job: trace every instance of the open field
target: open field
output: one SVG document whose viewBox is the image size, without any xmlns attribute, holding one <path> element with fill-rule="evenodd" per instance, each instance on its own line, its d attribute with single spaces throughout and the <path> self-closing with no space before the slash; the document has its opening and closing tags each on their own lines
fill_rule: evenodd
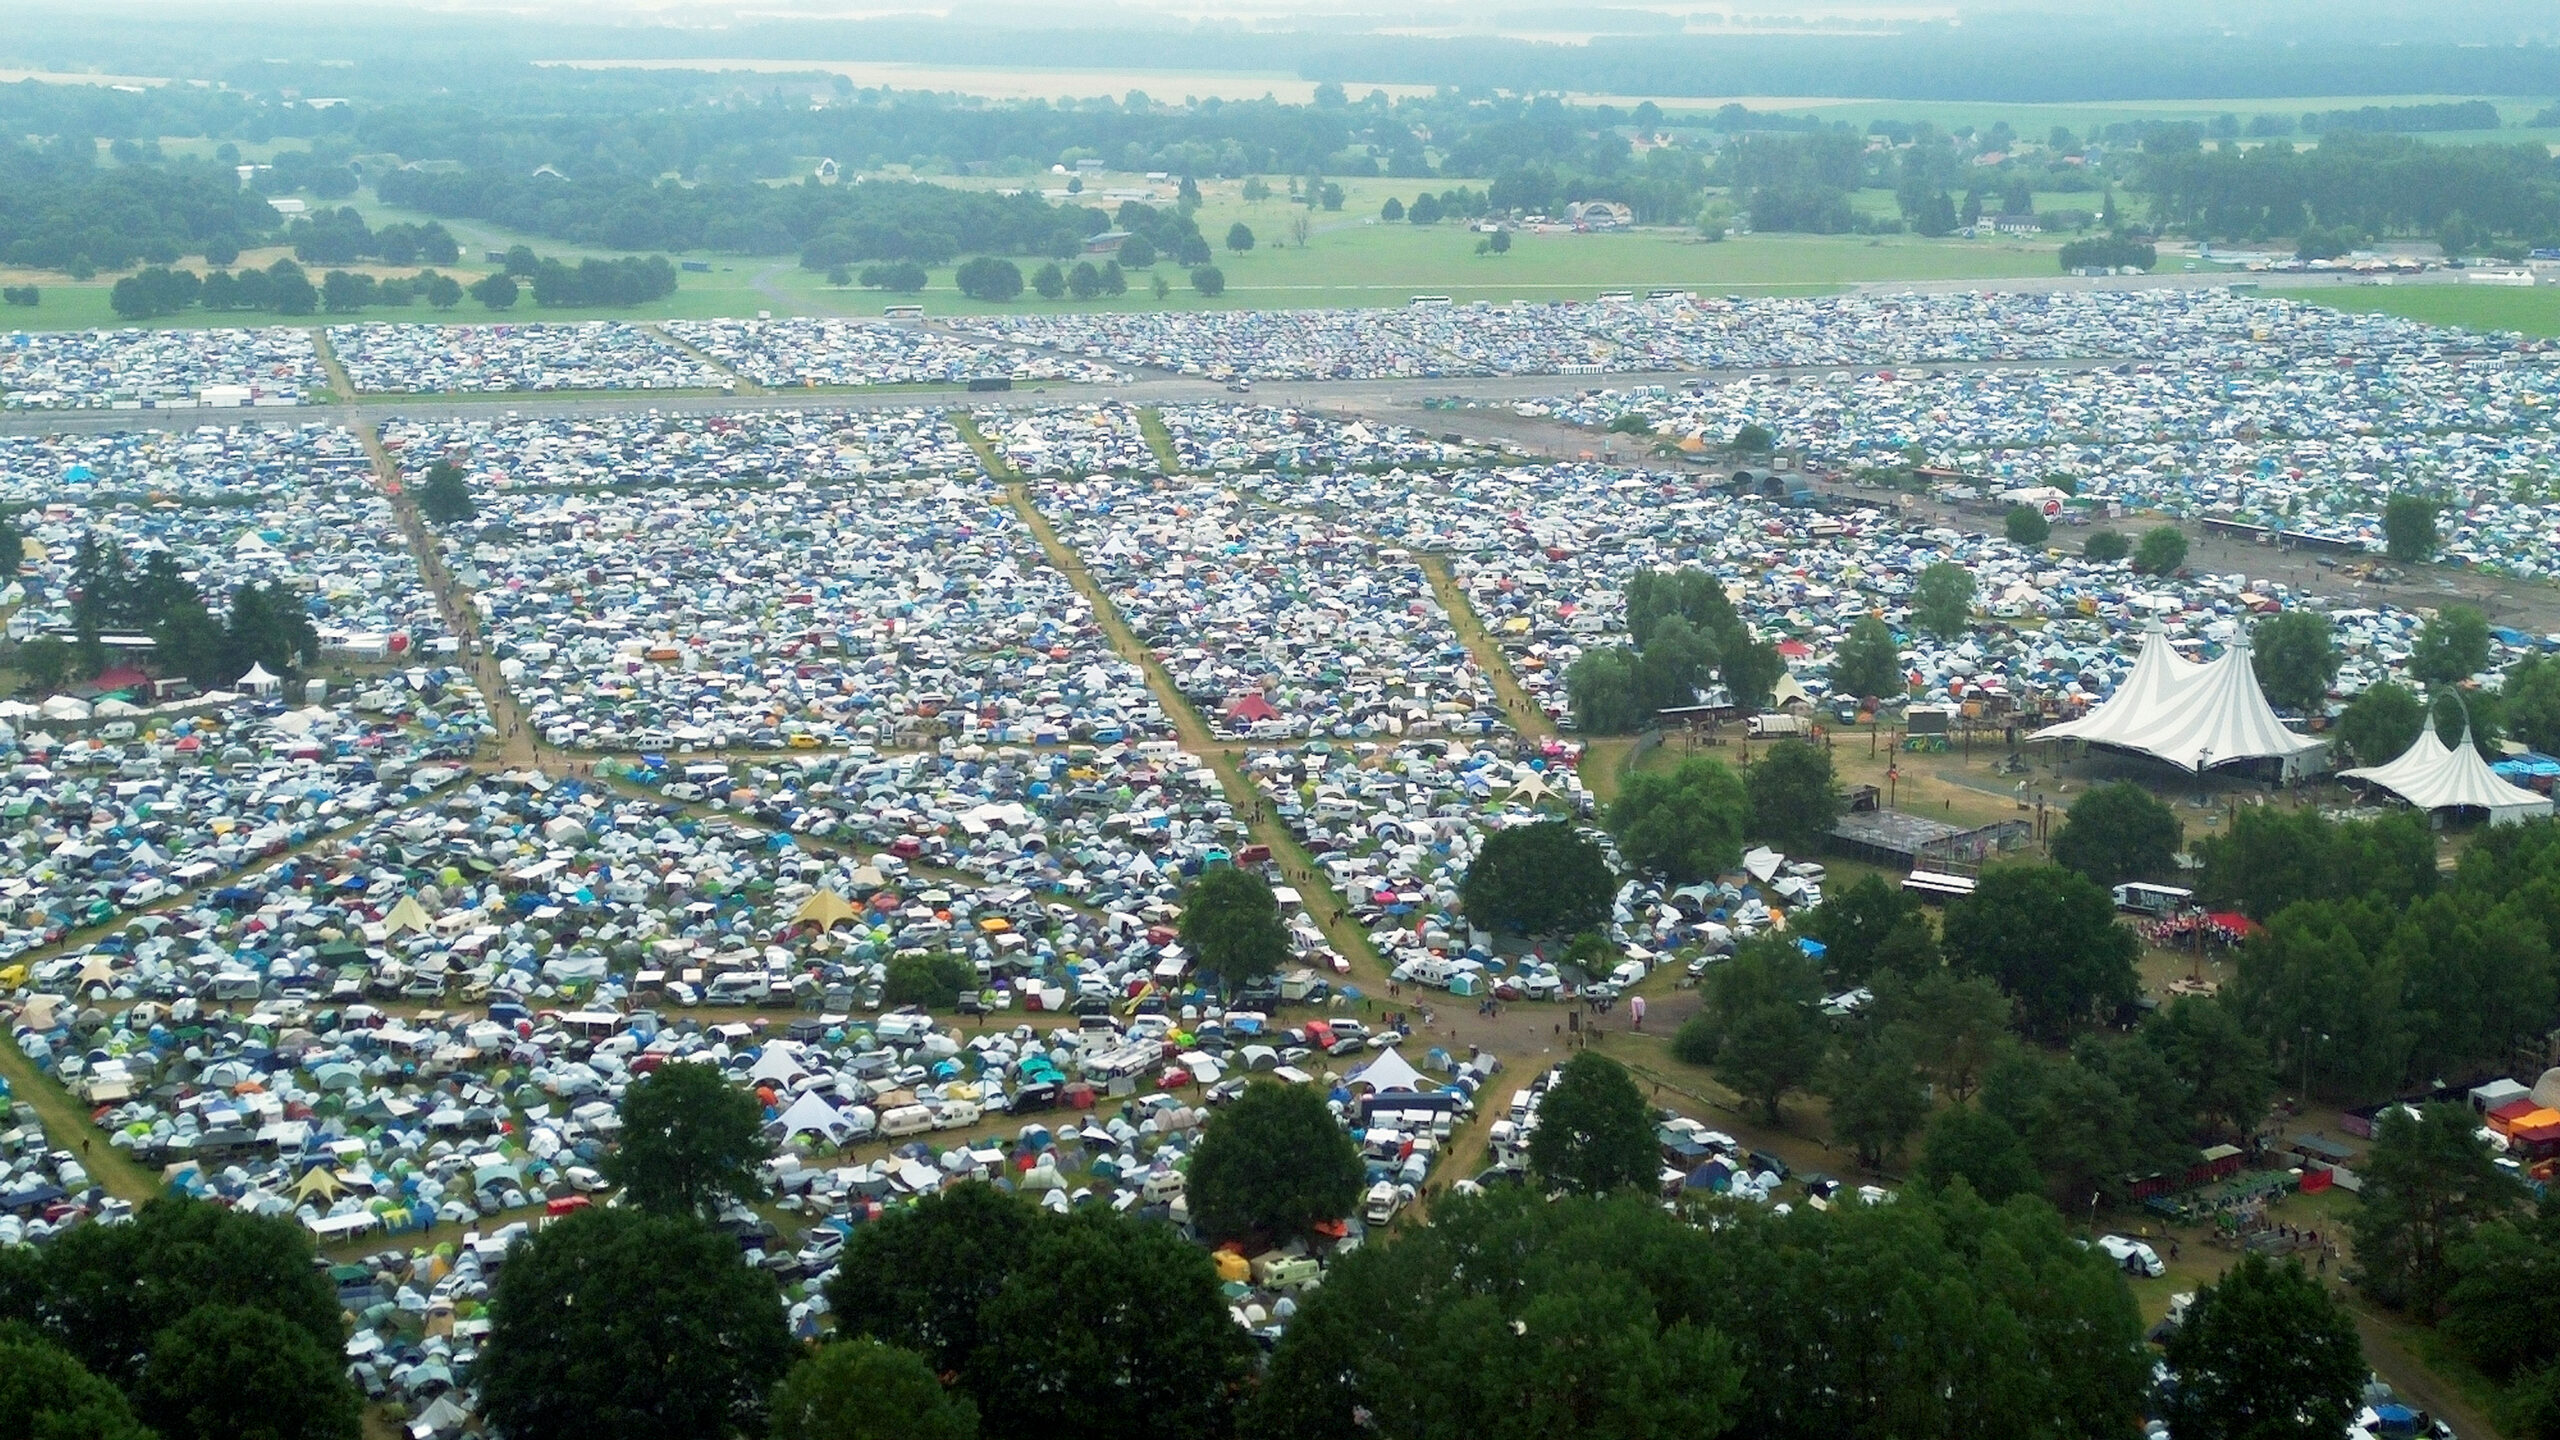
<svg viewBox="0 0 2560 1440">
<path fill-rule="evenodd" d="M 2348 311 L 2389 313 L 2429 323 L 2483 330 L 2512 330 L 2543 337 L 2560 336 L 2560 287 L 2524 288 L 2438 285 L 2434 286 L 2358 287 L 2319 295 L 2317 303 Z"/>
</svg>

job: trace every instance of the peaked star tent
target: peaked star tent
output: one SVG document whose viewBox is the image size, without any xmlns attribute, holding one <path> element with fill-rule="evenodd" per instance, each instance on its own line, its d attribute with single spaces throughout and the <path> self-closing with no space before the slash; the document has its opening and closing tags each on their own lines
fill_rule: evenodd
<svg viewBox="0 0 2560 1440">
<path fill-rule="evenodd" d="M 2467 723 L 2459 746 L 2448 748 L 2440 739 L 2433 723 L 2426 723 L 2411 746 L 2387 765 L 2342 770 L 2340 778 L 2358 780 L 2390 791 L 2417 808 L 2432 811 L 2451 808 L 2466 808 L 2486 811 L 2493 825 L 2518 824 L 2529 818 L 2553 814 L 2552 798 L 2515 786 L 2498 777 L 2477 751 Z"/>
<path fill-rule="evenodd" d="M 846 900 L 832 891 L 821 889 L 799 907 L 794 923 L 813 923 L 825 930 L 837 924 L 858 919 L 860 912 Z"/>
<path fill-rule="evenodd" d="M 1352 1086 L 1368 1086 L 1377 1092 L 1417 1090 L 1424 1084 L 1425 1077 L 1408 1062 L 1393 1048 L 1388 1048 L 1369 1064 L 1350 1076 L 1347 1083 Z"/>
<path fill-rule="evenodd" d="M 801 1094 L 776 1122 L 784 1139 L 803 1133 L 818 1133 L 833 1141 L 840 1141 L 852 1128 L 851 1122 L 814 1091 Z"/>
<path fill-rule="evenodd" d="M 2176 655 L 2159 626 L 2151 626 L 2132 672 L 2112 697 L 2087 715 L 2040 730 L 2030 738 L 2037 741 L 2070 740 L 2147 755 L 2193 773 L 2254 760 L 2277 760 L 2287 775 L 2302 772 L 2326 747 L 2326 742 L 2290 731 L 2277 719 L 2254 674 L 2244 632 L 2219 659 L 2199 665 Z"/>
<path fill-rule="evenodd" d="M 386 933 L 396 935 L 405 931 L 427 932 L 432 929 L 433 921 L 415 896 L 404 896 L 385 918 Z"/>
</svg>

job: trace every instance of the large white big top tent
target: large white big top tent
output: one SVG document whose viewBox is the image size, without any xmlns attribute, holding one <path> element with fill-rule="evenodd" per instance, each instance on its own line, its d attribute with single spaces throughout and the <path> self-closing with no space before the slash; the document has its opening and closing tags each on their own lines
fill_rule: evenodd
<svg viewBox="0 0 2560 1440">
<path fill-rule="evenodd" d="M 2493 825 L 2513 824 L 2554 813 L 2552 798 L 2510 784 L 2495 774 L 2474 745 L 2467 724 L 2459 746 L 2446 747 L 2430 720 L 2409 748 L 2387 765 L 2342 770 L 2340 778 L 2360 781 L 2389 790 L 2416 808 L 2433 811 L 2452 807 L 2484 810 Z"/>
<path fill-rule="evenodd" d="M 2178 656 L 2157 624 L 2149 628 L 2132 672 L 2107 701 L 2080 718 L 2044 728 L 2029 738 L 2036 741 L 2070 740 L 2147 755 L 2193 773 L 2253 761 L 2276 760 L 2288 777 L 2308 769 L 2327 742 L 2288 730 L 2275 715 L 2254 674 L 2244 631 L 2217 660 L 2200 664 Z"/>
</svg>

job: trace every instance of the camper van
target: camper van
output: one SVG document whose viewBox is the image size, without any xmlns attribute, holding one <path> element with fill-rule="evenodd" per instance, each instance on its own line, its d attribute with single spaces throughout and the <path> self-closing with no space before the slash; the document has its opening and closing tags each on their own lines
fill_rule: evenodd
<svg viewBox="0 0 2560 1440">
<path fill-rule="evenodd" d="M 2097 1246 L 2130 1275 L 2143 1278 L 2157 1277 L 2165 1273 L 2165 1267 L 2154 1249 L 2145 1243 L 2117 1235 L 2106 1235 L 2099 1238 Z"/>
<path fill-rule="evenodd" d="M 892 1108 L 879 1116 L 879 1133 L 885 1137 L 896 1138 L 923 1133 L 934 1128 L 934 1115 L 931 1109 L 921 1104 L 911 1104 Z"/>
<path fill-rule="evenodd" d="M 1391 1222 L 1407 1198 L 1397 1185 L 1387 1180 L 1380 1180 L 1371 1186 L 1365 1197 L 1362 1214 L 1365 1223 L 1372 1226 L 1383 1226 Z"/>
<path fill-rule="evenodd" d="M 2193 902 L 2193 892 L 2184 888 L 2136 882 L 2115 885 L 2112 889 L 2113 902 L 2119 910 L 2154 917 L 2171 915 L 2189 908 Z"/>
</svg>

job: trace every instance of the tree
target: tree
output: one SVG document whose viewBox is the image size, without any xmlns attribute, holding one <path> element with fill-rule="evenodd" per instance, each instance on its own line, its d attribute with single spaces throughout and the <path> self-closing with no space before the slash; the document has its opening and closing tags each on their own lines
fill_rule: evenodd
<svg viewBox="0 0 2560 1440">
<path fill-rule="evenodd" d="M 1063 297 L 1067 289 L 1067 279 L 1064 270 L 1054 261 L 1042 265 L 1031 276 L 1031 286 L 1042 299 L 1055 300 Z"/>
<path fill-rule="evenodd" d="M 1927 1120 L 1929 1108 L 1912 1055 L 1899 1037 L 1889 1032 L 1866 1039 L 1835 1062 L 1825 1077 L 1825 1091 L 1831 1101 L 1830 1119 L 1833 1138 L 1852 1147 L 1861 1164 L 1873 1171 L 1892 1161 Z"/>
<path fill-rule="evenodd" d="M 2380 1117 L 2366 1169 L 2363 1207 L 2350 1222 L 2361 1288 L 2382 1303 L 2432 1321 L 2440 1316 L 2457 1280 L 2452 1258 L 2480 1225 L 2511 1213 L 2523 1199 L 2522 1189 L 2496 1163 L 2467 1106 L 2436 1103 L 2411 1114 L 2406 1106 L 2389 1106 Z"/>
<path fill-rule="evenodd" d="M 2139 948 L 2132 932 L 2116 923 L 2110 896 L 2079 874 L 2060 867 L 2012 865 L 1989 869 L 1972 894 L 1948 903 L 1943 938 L 1951 962 L 1961 972 L 1990 977 L 2017 1003 L 2021 1025 L 2031 1034 L 2058 1039 L 2090 1018 L 2131 1002 L 2140 990 L 2133 963 Z"/>
<path fill-rule="evenodd" d="M 1227 985 L 1240 986 L 1277 972 L 1295 953 L 1273 889 L 1258 871 L 1227 865 L 1206 870 L 1185 892 L 1179 925 L 1182 942 L 1198 959 L 1202 968 L 1219 976 Z"/>
<path fill-rule="evenodd" d="M 1509 253 L 1513 246 L 1512 232 L 1507 229 L 1497 229 L 1488 238 L 1489 248 L 1494 255 L 1503 255 Z"/>
<path fill-rule="evenodd" d="M 1992 981 L 1982 977 L 1963 977 L 1937 972 L 1909 982 L 1897 980 L 1878 987 L 1874 1018 L 1884 1031 L 1900 1038 L 1917 1064 L 1959 1105 L 1969 1100 L 2005 1045 L 2013 1006 Z"/>
<path fill-rule="evenodd" d="M 912 294 L 923 292 L 929 282 L 928 273 L 923 265 L 907 260 L 867 266 L 860 272 L 859 283 L 867 288 L 882 289 L 893 293 Z"/>
<path fill-rule="evenodd" d="M 1575 728 L 1580 733 L 1606 735 L 1631 733 L 1644 727 L 1649 717 L 1642 702 L 1638 652 L 1624 645 L 1589 649 L 1567 669 L 1566 681 L 1568 701 Z"/>
<path fill-rule="evenodd" d="M 1638 868 L 1665 876 L 1675 884 L 1687 884 L 1719 874 L 1739 863 L 1750 810 L 1750 798 L 1742 781 L 1719 760 L 1700 756 L 1687 759 L 1668 775 L 1644 770 L 1626 777 L 1619 796 L 1606 813 L 1606 823 L 1626 859 Z"/>
<path fill-rule="evenodd" d="M 2296 1258 L 2274 1263 L 2261 1253 L 2247 1253 L 2217 1282 L 2199 1290 L 2183 1321 L 2166 1340 L 2166 1359 L 2177 1380 L 2169 1389 L 2163 1417 L 2179 1440 L 2328 1440 L 2344 1431 L 2360 1405 L 2368 1370 L 2353 1318 Z"/>
<path fill-rule="evenodd" d="M 1830 755 L 1804 740 L 1788 739 L 1774 743 L 1749 771 L 1745 784 L 1750 806 L 1752 832 L 1796 855 L 1818 851 L 1840 812 L 1842 804 Z"/>
<path fill-rule="evenodd" d="M 2072 805 L 2050 848 L 2054 862 L 2102 887 L 2171 873 L 2184 830 L 2174 812 L 2141 786 L 2128 780 L 2097 786 L 2083 793 Z"/>
<path fill-rule="evenodd" d="M 1388 223 L 1401 222 L 1405 218 L 1406 208 L 1400 198 L 1390 195 L 1383 203 L 1381 209 L 1381 218 Z"/>
<path fill-rule="evenodd" d="M 1190 1164 L 1186 1194 L 1194 1228 L 1212 1241 L 1254 1237 L 1276 1241 L 1307 1234 L 1315 1225 L 1348 1216 L 1359 1201 L 1365 1169 L 1358 1149 L 1316 1088 L 1256 1080 L 1231 1104 L 1213 1113 Z"/>
<path fill-rule="evenodd" d="M 791 1368 L 771 1402 L 771 1440 L 974 1440 L 978 1433 L 978 1409 L 967 1397 L 949 1394 L 929 1365 L 917 1353 L 858 1337 L 825 1345 Z"/>
<path fill-rule="evenodd" d="M 135 1417 L 125 1397 L 111 1384 L 86 1370 L 68 1353 L 21 1326 L 0 1327 L 0 1435 L 32 1437 L 36 1440 L 157 1440 Z"/>
<path fill-rule="evenodd" d="M 1592 928 L 1606 919 L 1618 882 L 1600 845 L 1578 833 L 1568 821 L 1556 820 L 1501 828 L 1486 838 L 1461 880 L 1460 899 L 1470 922 L 1492 931 L 1521 935 L 1561 935 Z"/>
<path fill-rule="evenodd" d="M 315 1271 L 309 1234 L 292 1220 L 260 1218 L 182 1196 L 164 1196 L 140 1208 L 130 1226 L 72 1226 L 45 1250 L 37 1314 L 14 1317 L 31 1320 L 91 1371 L 131 1392 L 136 1389 L 156 1335 L 200 1306 L 248 1306 L 267 1310 L 334 1356 L 343 1338 L 336 1295 L 322 1272 Z"/>
<path fill-rule="evenodd" d="M 1641 1094 L 1623 1065 L 1586 1049 L 1567 1061 L 1557 1080 L 1540 1099 L 1536 1124 L 1529 1137 L 1528 1162 L 1531 1173 L 1546 1190 L 1595 1196 L 1625 1187 L 1650 1191 L 1660 1171 L 1659 1146 Z"/>
<path fill-rule="evenodd" d="M 439 458 L 429 468 L 418 487 L 417 500 L 421 514 L 430 522 L 439 525 L 453 525 L 476 517 L 476 503 L 462 468 L 448 459 Z"/>
<path fill-rule="evenodd" d="M 1878 616 L 1866 615 L 1853 622 L 1838 648 L 1829 671 L 1829 689 L 1833 695 L 1866 698 L 1894 698 L 1906 694 L 1908 687 L 1898 645 L 1889 626 Z"/>
<path fill-rule="evenodd" d="M 959 264 L 954 273 L 955 286 L 968 298 L 991 303 L 1009 302 L 1019 297 L 1023 288 L 1023 278 L 1018 267 L 1010 261 L 991 256 L 980 256 Z"/>
<path fill-rule="evenodd" d="M 1730 442 L 1730 448 L 1739 453 L 1764 455 L 1773 452 L 1777 439 L 1773 432 L 1766 427 L 1756 423 L 1746 423 L 1737 429 Z"/>
<path fill-rule="evenodd" d="M 2524 657 L 2508 670 L 2502 680 L 2499 696 L 2509 732 L 2532 748 L 2545 753 L 2560 752 L 2560 663 L 2535 652 Z"/>
<path fill-rule="evenodd" d="M 20 645 L 13 666 L 29 686 L 40 695 L 60 689 L 68 679 L 76 658 L 71 644 L 57 637 L 41 636 Z"/>
<path fill-rule="evenodd" d="M 2343 660 L 2333 645 L 2331 620 L 2318 612 L 2296 609 L 2259 621 L 2251 634 L 2252 669 L 2272 704 L 2306 714 L 2318 714 Z"/>
<path fill-rule="evenodd" d="M 2132 542 L 2119 532 L 2099 531 L 2091 534 L 2083 544 L 2083 556 L 2094 563 L 2112 563 L 2123 559 L 2132 552 Z"/>
<path fill-rule="evenodd" d="M 1190 270 L 1189 280 L 1195 291 L 1204 296 L 1214 298 L 1223 294 L 1226 284 L 1223 272 L 1215 266 L 1202 265 Z"/>
<path fill-rule="evenodd" d="M 1067 1440 L 1183 1440 L 1227 1433 L 1233 1407 L 1253 1371 L 1253 1345 L 1231 1317 L 1209 1254 L 1172 1231 L 1096 1206 L 1035 1222 L 1002 1285 L 981 1309 L 982 1341 L 961 1372 L 991 1434 L 1009 1436 L 1048 1435 Z"/>
<path fill-rule="evenodd" d="M 977 971 L 968 961 L 947 953 L 893 955 L 884 967 L 882 997 L 891 1006 L 915 1005 L 945 1011 L 957 1005 L 963 992 L 980 989 Z"/>
<path fill-rule="evenodd" d="M 2030 548 L 2042 546 L 2050 536 L 2051 526 L 2046 517 L 2036 509 L 2023 505 L 2012 505 L 2004 514 L 2003 529 L 2006 539 L 2013 544 Z"/>
<path fill-rule="evenodd" d="M 2337 737 L 2359 765 L 2383 765 L 2402 754 L 2414 743 L 2425 720 L 2425 705 L 2414 692 L 2387 679 L 2370 685 L 2347 704 L 2337 722 Z"/>
<path fill-rule="evenodd" d="M 1186 216 L 1197 209 L 1204 203 L 1195 179 L 1187 173 L 1180 178 L 1177 191 L 1177 209 Z"/>
<path fill-rule="evenodd" d="M 2016 1196 L 2041 1194 L 2044 1185 L 2028 1147 L 2008 1122 L 1981 1108 L 1961 1105 L 1941 1111 L 1928 1126 L 1917 1175 L 1941 1187 L 1961 1181 L 1984 1200 L 1999 1205 Z"/>
<path fill-rule="evenodd" d="M 1748 1261 L 1718 1248 L 1736 1243 L 1662 1212 L 1642 1190 L 1548 1200 L 1523 1188 L 1452 1198 L 1435 1208 L 1433 1221 L 1340 1257 L 1291 1323 L 1246 1414 L 1241 1433 L 1255 1440 L 1321 1440 L 1370 1433 L 1426 1440 L 1544 1440 L 1555 1435 L 1624 1440 L 1725 1434 L 1741 1402 L 1741 1371 L 1732 1345 L 1716 1331 L 1731 1315 L 1709 1303 L 1715 1286 L 1697 1282 Z"/>
<path fill-rule="evenodd" d="M 1864 874 L 1851 882 L 1828 889 L 1823 904 L 1797 922 L 1797 928 L 1825 946 L 1824 966 L 1844 983 L 1854 984 L 1864 981 L 1876 965 L 1877 955 L 1889 936 L 1903 921 L 1920 916 L 1917 898 L 1876 874 Z"/>
<path fill-rule="evenodd" d="M 511 308 L 520 299 L 520 288 L 513 275 L 504 271 L 492 274 L 472 283 L 468 288 L 469 296 L 491 310 L 503 310 Z"/>
<path fill-rule="evenodd" d="M 766 1400 L 791 1363 L 792 1347 L 776 1287 L 767 1272 L 741 1264 L 735 1240 L 688 1214 L 658 1214 L 634 1208 L 590 1208 L 568 1216 L 512 1246 L 491 1297 L 490 1330 L 476 1372 L 486 1419 L 503 1434 L 575 1440 L 699 1440 L 761 1433 Z"/>
<path fill-rule="evenodd" d="M 2490 652 L 2490 636 L 2486 617 L 2476 607 L 2450 604 L 2423 623 L 2407 663 L 2408 672 L 2414 679 L 2433 685 L 2460 684 L 2488 667 Z"/>
<path fill-rule="evenodd" d="M 2233 1007 L 2214 997 L 2183 996 L 2141 1028 L 2140 1038 L 2164 1059 L 2186 1090 L 2186 1108 L 2208 1131 L 2245 1140 L 2268 1110 L 2275 1083 L 2264 1046 L 2246 1031 Z"/>
<path fill-rule="evenodd" d="M 269 1311 L 248 1306 L 211 1304 L 194 1307 L 155 1338 L 138 1392 L 140 1414 L 166 1440 L 356 1440 L 361 1432 L 359 1399 L 339 1368 L 338 1350 Z"/>
<path fill-rule="evenodd" d="M 2560 1200 L 2546 1195 L 2530 1217 L 2502 1218 L 2484 1223 L 2452 1250 L 2449 1257 L 2456 1276 L 2440 1331 L 2453 1340 L 2464 1356 L 2500 1383 L 2532 1382 L 2532 1371 L 2541 1370 L 2543 1387 L 2554 1378 L 2547 1339 L 2560 1325 Z"/>
<path fill-rule="evenodd" d="M 2184 566 L 2188 547 L 2184 534 L 2172 525 L 2163 525 L 2146 531 L 2138 542 L 2134 554 L 2135 569 L 2144 573 L 2167 576 Z"/>
<path fill-rule="evenodd" d="M 1002 1287 L 1040 1215 L 1026 1202 L 980 1183 L 965 1183 L 931 1194 L 856 1230 L 825 1293 L 842 1335 L 865 1336 L 921 1353 L 937 1373 L 959 1372 L 981 1343 L 981 1311 Z"/>
<path fill-rule="evenodd" d="M 1120 246 L 1117 257 L 1120 263 L 1129 269 L 1145 269 L 1155 264 L 1158 257 L 1156 245 L 1146 236 L 1141 234 L 1132 234 Z"/>
<path fill-rule="evenodd" d="M 762 1111 L 753 1095 L 728 1083 L 714 1065 L 678 1061 L 649 1072 L 628 1086 L 620 1107 L 622 1129 L 618 1146 L 599 1165 L 608 1178 L 624 1188 L 626 1202 L 651 1214 L 716 1216 L 726 1204 L 756 1199 L 763 1189 L 756 1173 L 770 1150 L 761 1137 Z"/>
<path fill-rule="evenodd" d="M 422 294 L 430 306 L 439 311 L 448 311 L 458 306 L 465 296 L 465 290 L 461 283 L 450 276 L 439 274 L 428 277 Z"/>
<path fill-rule="evenodd" d="M 1247 176 L 1241 187 L 1241 197 L 1247 204 L 1258 204 L 1270 198 L 1273 193 L 1267 182 L 1259 175 Z"/>
<path fill-rule="evenodd" d="M 1766 1121 L 1773 1126 L 1782 1123 L 1781 1101 L 1788 1091 L 1802 1088 L 1818 1075 L 1827 1049 L 1826 1034 L 1812 1007 L 1822 994 L 1818 969 L 1794 941 L 1779 933 L 1750 942 L 1712 972 L 1707 1003 L 1674 1035 L 1673 1052 L 1682 1061 L 1711 1067 L 1720 1083 L 1760 1105 Z"/>
<path fill-rule="evenodd" d="M 1975 580 L 1971 571 L 1947 561 L 1929 565 L 1918 578 L 1914 592 L 1914 618 L 1921 628 L 1940 638 L 1948 638 L 1962 633 L 1969 623 L 1971 606 L 1975 595 Z"/>
<path fill-rule="evenodd" d="M 150 626 L 157 663 L 166 670 L 184 676 L 207 690 L 227 684 L 237 673 L 228 668 L 223 629 L 198 598 L 190 592 L 163 608 L 157 620 Z"/>
<path fill-rule="evenodd" d="M 2409 564 L 2425 560 L 2439 544 L 2436 517 L 2439 506 L 2419 496 L 2403 494 L 2394 496 L 2386 502 L 2382 519 L 2388 557 L 2396 563 Z"/>
<path fill-rule="evenodd" d="M 1089 261 L 1079 261 L 1067 276 L 1069 293 L 1079 300 L 1090 300 L 1097 297 L 1104 289 L 1101 271 Z"/>
<path fill-rule="evenodd" d="M 1255 234 L 1242 220 L 1232 224 L 1225 237 L 1225 247 L 1233 253 L 1240 255 L 1251 251 L 1255 244 Z"/>
</svg>

